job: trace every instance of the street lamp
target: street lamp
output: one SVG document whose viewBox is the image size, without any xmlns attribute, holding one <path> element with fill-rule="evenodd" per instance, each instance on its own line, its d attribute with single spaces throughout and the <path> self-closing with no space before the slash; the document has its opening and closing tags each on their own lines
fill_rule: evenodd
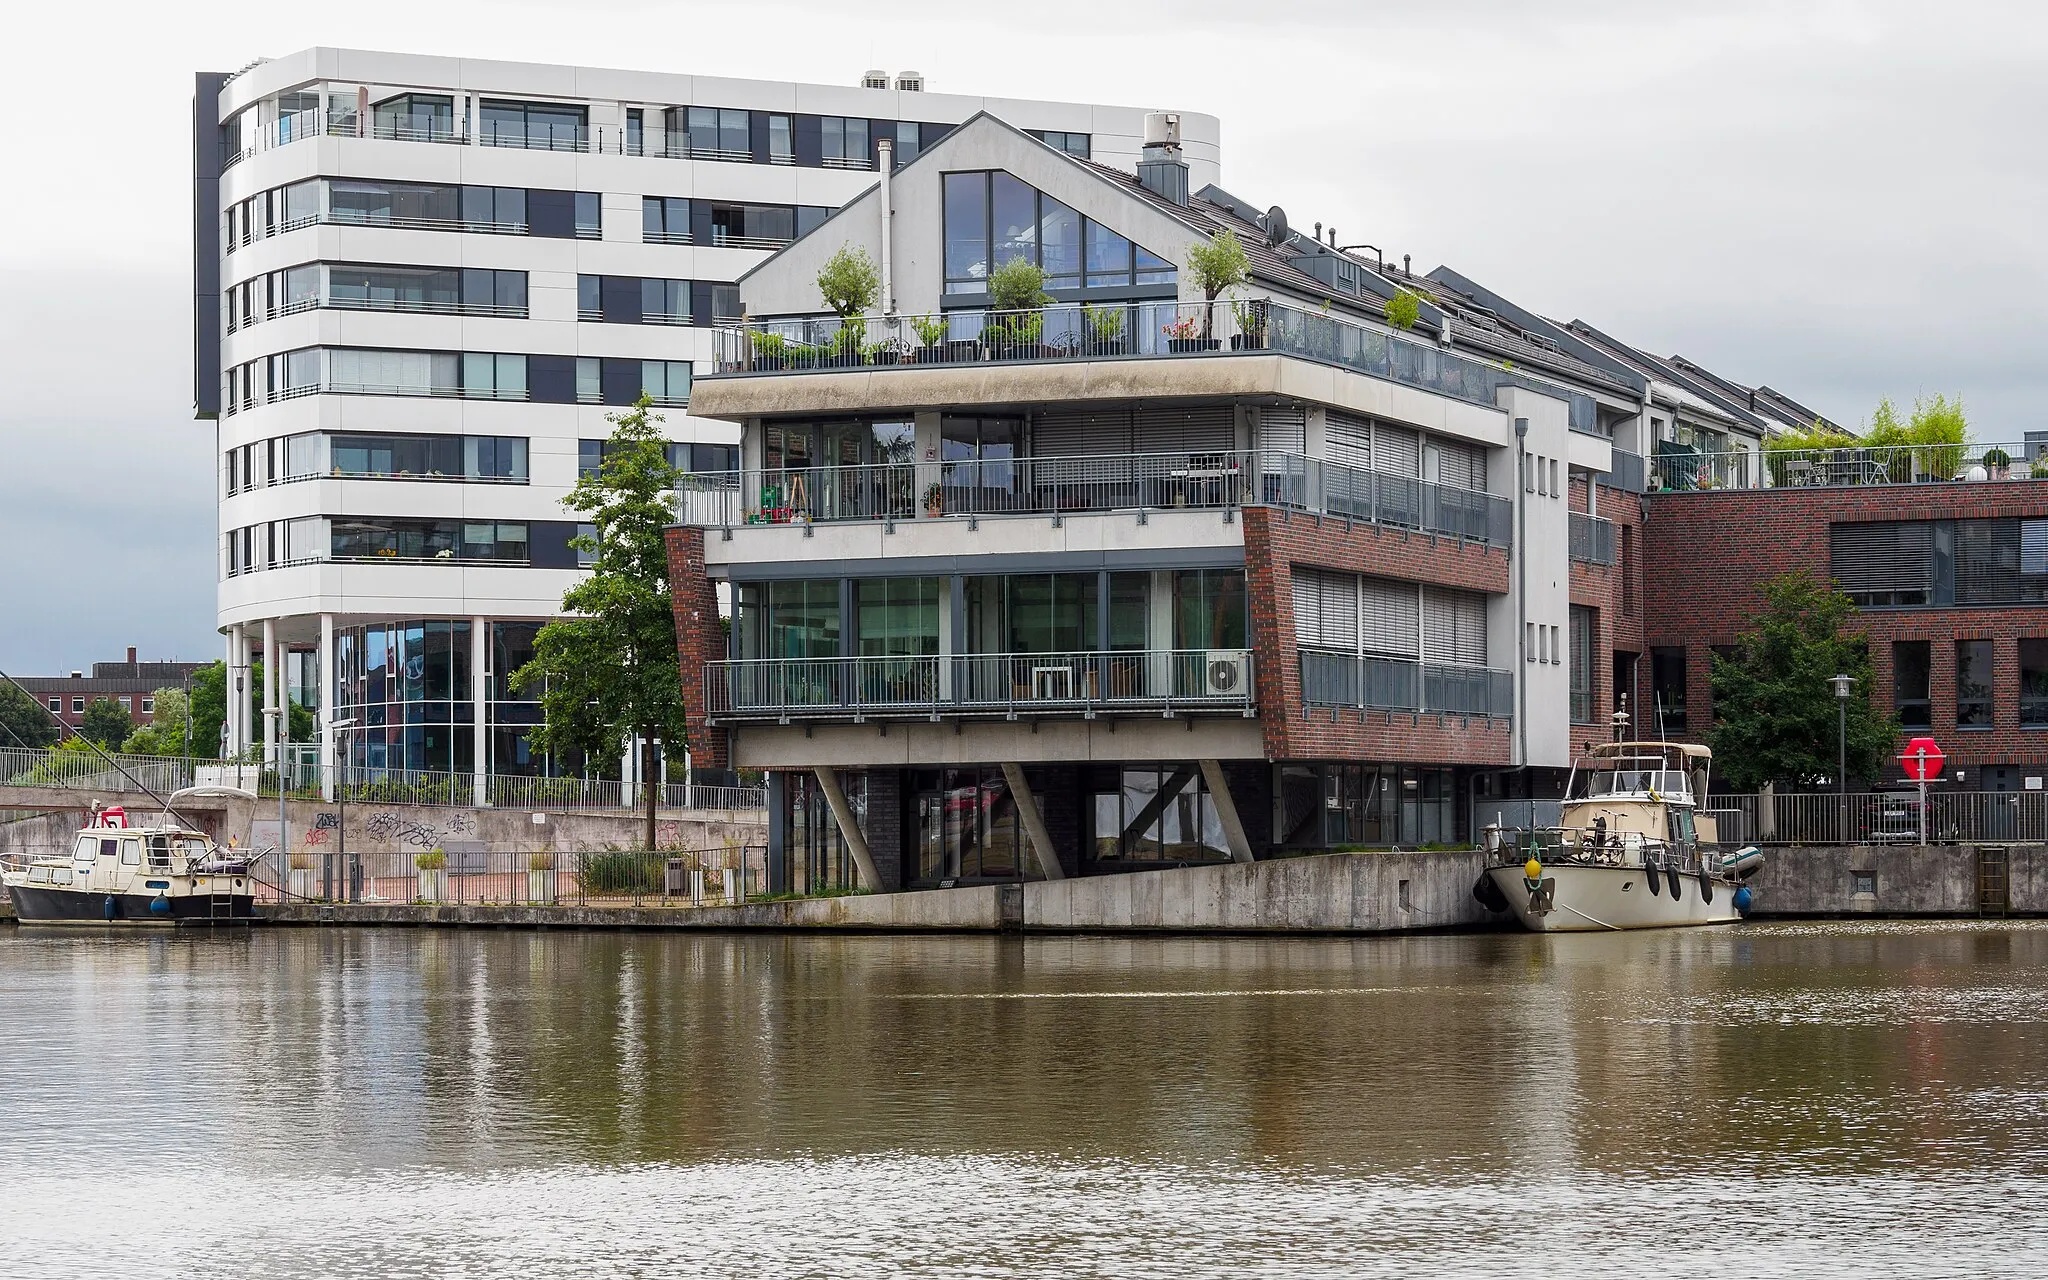
<svg viewBox="0 0 2048 1280">
<path fill-rule="evenodd" d="M 333 794 L 338 805 L 338 846 L 336 853 L 346 868 L 346 739 L 344 734 L 341 749 L 332 740 L 327 744 L 329 759 L 336 762 L 332 767 L 339 776 L 338 782 L 331 773 L 329 781 L 334 784 Z M 330 738 L 354 726 L 358 722 L 352 717 L 328 722 L 326 730 Z M 329 868 L 323 876 L 323 896 L 332 902 L 334 896 L 332 882 L 332 861 L 323 858 L 323 862 Z M 349 889 L 355 890 L 355 876 L 349 877 Z M 354 901 L 357 895 L 351 891 L 348 900 Z"/>
<path fill-rule="evenodd" d="M 1838 765 L 1838 792 L 1846 793 L 1846 709 L 1851 696 L 1854 679 L 1846 674 L 1838 674 L 1830 679 L 1838 704 L 1838 738 L 1839 742 Z"/>
</svg>

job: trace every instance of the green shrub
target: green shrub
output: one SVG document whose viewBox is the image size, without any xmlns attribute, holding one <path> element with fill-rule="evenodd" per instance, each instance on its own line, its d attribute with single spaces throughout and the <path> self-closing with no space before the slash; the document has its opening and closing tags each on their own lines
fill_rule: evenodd
<svg viewBox="0 0 2048 1280">
<path fill-rule="evenodd" d="M 662 861 L 654 855 L 612 850 L 582 854 L 578 877 L 584 892 L 594 894 L 646 894 L 658 892 L 661 886 Z"/>
<path fill-rule="evenodd" d="M 938 346 L 946 340 L 950 324 L 944 316 L 918 316 L 912 318 L 911 325 L 922 346 L 929 347 Z"/>
<path fill-rule="evenodd" d="M 1387 321 L 1391 326 L 1404 331 L 1412 328 L 1420 318 L 1420 298 L 1416 293 L 1400 287 L 1386 303 L 1384 308 Z"/>
<path fill-rule="evenodd" d="M 1044 290 L 1044 271 L 1026 258 L 1017 257 L 1006 261 L 989 274 L 987 285 L 992 309 L 996 311 L 1020 311 L 1035 310 L 1051 300 Z"/>
</svg>

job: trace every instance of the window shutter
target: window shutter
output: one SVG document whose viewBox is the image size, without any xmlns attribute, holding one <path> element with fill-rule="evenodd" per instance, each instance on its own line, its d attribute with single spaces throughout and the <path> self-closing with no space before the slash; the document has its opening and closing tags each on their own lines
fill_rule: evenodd
<svg viewBox="0 0 2048 1280">
<path fill-rule="evenodd" d="M 2022 557 L 2020 522 L 2012 519 L 1958 520 L 1955 525 L 1955 603 L 1960 604 L 1995 603 L 2016 601 L 2020 598 L 2018 578 Z"/>
<path fill-rule="evenodd" d="M 1189 408 L 1143 408 L 1135 413 L 1133 451 L 1139 453 L 1220 453 L 1234 450 L 1236 443 L 1235 414 L 1233 405 L 1227 403 Z"/>
<path fill-rule="evenodd" d="M 1134 452 L 1129 411 L 1052 410 L 1036 415 L 1031 426 L 1030 454 L 1039 457 L 1121 454 Z"/>
<path fill-rule="evenodd" d="M 1370 653 L 1412 660 L 1417 654 L 1419 621 L 1417 591 L 1415 584 L 1368 578 L 1360 580 L 1360 605 L 1363 649 Z"/>
<path fill-rule="evenodd" d="M 1408 477 L 1420 476 L 1420 443 L 1418 432 L 1379 423 L 1374 427 L 1372 456 L 1374 469 L 1390 474 Z"/>
<path fill-rule="evenodd" d="M 1356 581 L 1352 576 L 1297 568 L 1292 576 L 1297 640 L 1303 647 L 1356 652 L 1358 628 Z"/>
<path fill-rule="evenodd" d="M 1485 596 L 1476 593 L 1433 587 L 1424 587 L 1422 604 L 1424 615 L 1423 651 L 1426 662 L 1483 667 L 1487 662 Z"/>
<path fill-rule="evenodd" d="M 1837 523 L 1830 526 L 1831 572 L 1843 590 L 1866 604 L 1928 604 L 1933 583 L 1933 524 L 1926 522 L 1874 522 L 1870 523 Z"/>
<path fill-rule="evenodd" d="M 1306 455 L 1306 411 L 1299 406 L 1262 407 L 1258 412 L 1256 440 L 1261 453 Z"/>
<path fill-rule="evenodd" d="M 1370 468 L 1372 455 L 1372 426 L 1368 421 L 1332 411 L 1326 414 L 1325 446 L 1324 453 L 1328 460 L 1359 468 Z"/>
<path fill-rule="evenodd" d="M 2020 572 L 2024 574 L 2048 574 L 2048 520 L 2022 520 L 2020 524 Z"/>
<path fill-rule="evenodd" d="M 1483 450 L 1465 443 L 1445 440 L 1432 440 L 1431 444 L 1437 453 L 1437 483 L 1482 492 L 1486 487 L 1486 458 Z"/>
</svg>

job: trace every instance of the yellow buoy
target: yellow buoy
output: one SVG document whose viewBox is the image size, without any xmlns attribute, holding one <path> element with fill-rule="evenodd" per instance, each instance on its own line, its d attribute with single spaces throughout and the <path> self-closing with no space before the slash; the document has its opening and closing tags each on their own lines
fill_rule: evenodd
<svg viewBox="0 0 2048 1280">
<path fill-rule="evenodd" d="M 1540 879 L 1542 871 L 1542 865 L 1539 860 L 1532 858 L 1525 863 L 1524 869 L 1526 878 L 1532 881 Z"/>
</svg>

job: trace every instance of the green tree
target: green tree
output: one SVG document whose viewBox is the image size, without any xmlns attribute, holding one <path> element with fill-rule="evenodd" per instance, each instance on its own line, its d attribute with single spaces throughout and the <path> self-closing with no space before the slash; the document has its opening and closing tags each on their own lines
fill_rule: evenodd
<svg viewBox="0 0 2048 1280">
<path fill-rule="evenodd" d="M 843 244 L 825 263 L 815 278 L 823 303 L 846 323 L 857 320 L 878 304 L 881 284 L 875 264 L 865 249 Z"/>
<path fill-rule="evenodd" d="M 165 688 L 154 691 L 152 721 L 135 728 L 122 745 L 122 751 L 131 754 L 183 757 L 191 754 L 186 740 L 188 701 L 183 689 Z"/>
<path fill-rule="evenodd" d="M 133 728 L 132 716 L 110 699 L 102 697 L 93 700 L 86 709 L 77 731 L 82 736 L 109 751 L 118 750 Z"/>
<path fill-rule="evenodd" d="M 1766 783 L 1808 788 L 1834 778 L 1837 768 L 1839 706 L 1830 679 L 1843 673 L 1856 681 L 1847 704 L 1847 759 L 1850 776 L 1874 777 L 1892 756 L 1899 733 L 1895 720 L 1878 712 L 1868 696 L 1873 684 L 1867 648 L 1862 637 L 1843 633 L 1857 609 L 1848 596 L 1809 572 L 1799 571 L 1765 582 L 1755 628 L 1740 637 L 1733 660 L 1714 656 L 1712 682 L 1716 724 L 1710 736 L 1721 778 L 1737 791 L 1752 791 Z"/>
<path fill-rule="evenodd" d="M 56 720 L 34 698 L 11 683 L 0 683 L 0 748 L 45 747 L 57 741 L 61 731 Z"/>
<path fill-rule="evenodd" d="M 510 677 L 515 690 L 538 693 L 545 721 L 531 734 L 535 745 L 554 753 L 610 754 L 631 737 L 641 740 L 647 849 L 654 849 L 658 788 L 654 763 L 656 742 L 679 760 L 687 739 L 664 530 L 673 518 L 670 496 L 679 474 L 667 461 L 664 441 L 644 395 L 630 412 L 610 417 L 615 426 L 598 473 L 581 478 L 563 505 L 583 515 L 596 531 L 573 544 L 596 557 L 590 575 L 564 592 L 562 616 L 544 626 L 537 635 L 533 659 Z"/>
<path fill-rule="evenodd" d="M 225 663 L 216 662 L 193 672 L 189 682 L 191 705 L 191 738 L 188 752 L 193 758 L 210 759 L 219 757 L 227 708 Z M 262 736 L 261 692 L 263 687 L 264 663 L 255 660 L 250 666 L 245 693 L 247 701 L 247 723 L 252 726 L 252 736 L 259 742 Z M 288 742 L 314 742 L 317 732 L 317 719 L 310 710 L 296 703 L 288 703 Z M 182 717 L 175 733 L 183 735 Z M 161 723 L 161 700 L 158 715 Z"/>
<path fill-rule="evenodd" d="M 1390 326 L 1406 331 L 1413 328 L 1420 318 L 1421 297 L 1405 288 L 1398 288 L 1385 305 L 1384 312 Z"/>
<path fill-rule="evenodd" d="M 988 276 L 987 285 L 992 310 L 1003 312 L 1022 312 L 1038 309 L 1051 299 L 1044 289 L 1044 273 L 1042 268 L 1023 257 L 1013 257 L 1000 265 Z"/>
<path fill-rule="evenodd" d="M 1250 278 L 1250 260 L 1234 231 L 1226 227 L 1209 241 L 1191 246 L 1188 252 L 1188 268 L 1205 296 L 1204 338 L 1213 336 L 1214 303 L 1225 289 L 1246 284 Z"/>
</svg>

